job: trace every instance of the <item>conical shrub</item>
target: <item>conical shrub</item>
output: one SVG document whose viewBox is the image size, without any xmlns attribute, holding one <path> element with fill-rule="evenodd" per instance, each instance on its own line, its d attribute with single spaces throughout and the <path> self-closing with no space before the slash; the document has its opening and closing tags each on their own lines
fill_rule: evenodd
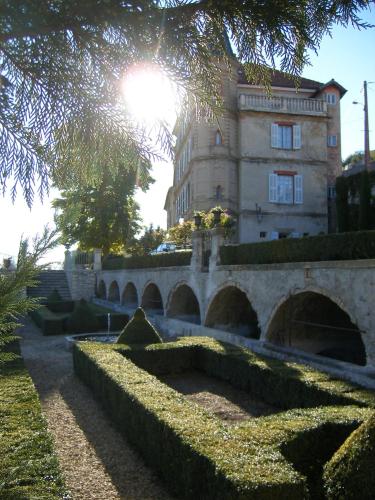
<svg viewBox="0 0 375 500">
<path fill-rule="evenodd" d="M 47 299 L 47 303 L 52 302 L 58 302 L 62 301 L 62 298 L 58 290 L 56 288 L 48 295 Z"/>
<path fill-rule="evenodd" d="M 100 330 L 100 324 L 98 319 L 89 306 L 86 300 L 81 299 L 75 307 L 67 322 L 67 328 L 69 332 L 80 333 L 94 332 Z"/>
<path fill-rule="evenodd" d="M 127 324 L 122 331 L 116 343 L 127 344 L 146 344 L 161 343 L 162 341 L 158 333 L 155 329 L 147 319 L 144 312 L 142 308 L 138 307 L 136 310 L 133 317 Z"/>
<path fill-rule="evenodd" d="M 332 500 L 352 499 L 353 500 L 370 500 L 374 499 L 375 491 L 375 477 L 374 473 L 375 459 L 375 413 L 371 418 L 362 424 L 359 428 L 355 430 L 324 467 L 324 472 L 323 477 L 325 493 L 325 498 Z"/>
</svg>

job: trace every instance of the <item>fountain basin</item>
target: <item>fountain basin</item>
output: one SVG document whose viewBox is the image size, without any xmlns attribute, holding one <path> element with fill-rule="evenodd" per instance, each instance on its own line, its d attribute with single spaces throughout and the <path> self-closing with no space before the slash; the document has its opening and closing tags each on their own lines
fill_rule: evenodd
<svg viewBox="0 0 375 500">
<path fill-rule="evenodd" d="M 112 332 L 109 334 L 105 332 L 99 332 L 97 333 L 90 333 L 76 334 L 65 337 L 65 345 L 67 350 L 71 351 L 73 346 L 75 342 L 82 341 L 97 342 L 109 344 L 107 343 L 115 343 L 118 337 L 120 332 Z"/>
</svg>

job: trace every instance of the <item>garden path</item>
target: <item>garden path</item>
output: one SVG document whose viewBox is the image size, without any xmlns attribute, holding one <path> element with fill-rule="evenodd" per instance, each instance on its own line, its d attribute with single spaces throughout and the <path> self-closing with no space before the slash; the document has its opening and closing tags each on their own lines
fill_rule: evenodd
<svg viewBox="0 0 375 500">
<path fill-rule="evenodd" d="M 75 500 L 115 500 L 119 499 L 130 500 L 167 500 L 171 499 L 152 472 L 146 467 L 142 460 L 115 429 L 96 401 L 87 387 L 73 374 L 72 354 L 65 349 L 64 337 L 58 336 L 45 337 L 30 320 L 26 318 L 24 327 L 20 328 L 22 355 L 39 394 L 43 412 L 55 442 L 55 447 L 67 486 Z"/>
</svg>

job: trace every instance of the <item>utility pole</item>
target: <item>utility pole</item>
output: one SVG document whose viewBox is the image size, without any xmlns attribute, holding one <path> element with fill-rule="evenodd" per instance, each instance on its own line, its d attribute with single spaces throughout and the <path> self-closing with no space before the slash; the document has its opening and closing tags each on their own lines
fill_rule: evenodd
<svg viewBox="0 0 375 500">
<path fill-rule="evenodd" d="M 364 89 L 364 158 L 365 168 L 368 172 L 369 168 L 370 157 L 369 136 L 369 130 L 368 107 L 367 85 L 367 81 L 364 81 L 363 87 Z"/>
</svg>

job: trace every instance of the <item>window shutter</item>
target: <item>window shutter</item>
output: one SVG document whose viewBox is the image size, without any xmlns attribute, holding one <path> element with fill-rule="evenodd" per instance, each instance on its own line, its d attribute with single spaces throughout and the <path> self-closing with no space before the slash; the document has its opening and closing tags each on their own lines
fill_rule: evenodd
<svg viewBox="0 0 375 500">
<path fill-rule="evenodd" d="M 300 149 L 301 147 L 301 126 L 299 125 L 293 125 L 293 149 Z"/>
<path fill-rule="evenodd" d="M 274 148 L 275 148 L 279 147 L 278 140 L 278 124 L 274 123 L 272 123 L 271 126 L 271 147 Z"/>
<path fill-rule="evenodd" d="M 294 178 L 294 186 L 295 196 L 294 196 L 296 205 L 297 204 L 302 204 L 303 202 L 303 179 L 302 175 L 295 175 Z"/>
<path fill-rule="evenodd" d="M 277 174 L 269 174 L 269 201 L 272 202 L 277 202 L 277 178 L 278 178 Z"/>
</svg>

